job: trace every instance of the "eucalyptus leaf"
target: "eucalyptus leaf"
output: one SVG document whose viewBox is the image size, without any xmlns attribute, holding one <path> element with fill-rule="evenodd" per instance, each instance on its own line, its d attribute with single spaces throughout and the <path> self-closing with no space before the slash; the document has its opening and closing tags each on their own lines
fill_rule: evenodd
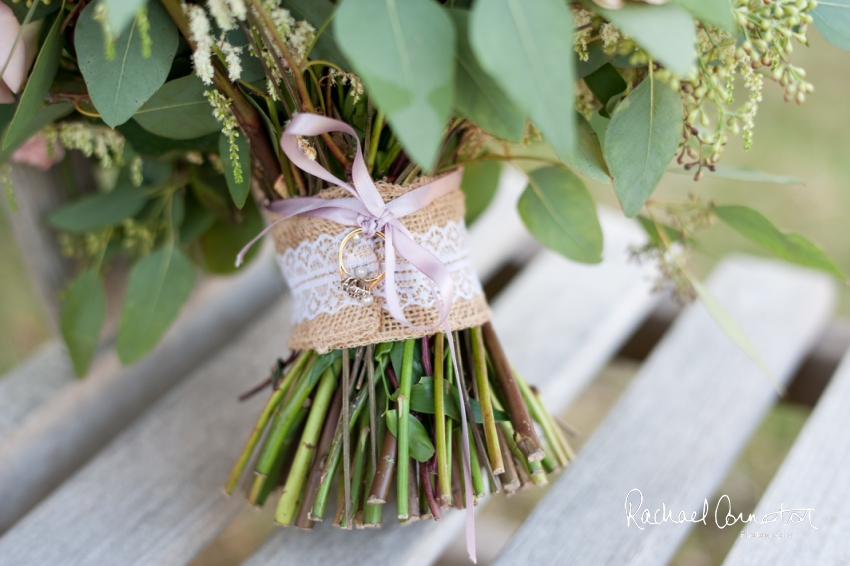
<svg viewBox="0 0 850 566">
<path fill-rule="evenodd" d="M 71 284 L 67 290 L 62 302 L 60 318 L 60 329 L 71 358 L 76 373 L 79 377 L 86 373 L 97 348 L 106 313 L 106 294 L 96 269 L 88 269 L 80 274 Z"/>
<path fill-rule="evenodd" d="M 686 271 L 685 274 L 695 291 L 701 303 L 723 333 L 758 366 L 780 395 L 784 395 L 784 389 L 776 379 L 772 372 L 751 342 L 745 331 L 740 326 L 733 316 L 713 294 L 693 275 Z"/>
<path fill-rule="evenodd" d="M 576 54 L 576 78 L 579 79 L 586 77 L 614 59 L 615 55 L 606 53 L 601 43 L 597 41 L 587 45 L 587 60 L 581 60 Z"/>
<path fill-rule="evenodd" d="M 204 94 L 207 88 L 197 76 L 193 74 L 166 83 L 133 115 L 133 119 L 150 132 L 163 137 L 182 140 L 192 139 L 220 131 L 222 126 L 213 115 L 213 109 Z"/>
<path fill-rule="evenodd" d="M 535 124 L 549 144 L 562 159 L 572 154 L 575 140 L 575 115 L 573 94 L 575 79 L 572 35 L 573 23 L 569 8 L 563 0 L 476 0 L 470 19 L 470 43 L 479 63 Z"/>
<path fill-rule="evenodd" d="M 198 151 L 205 153 L 218 151 L 219 143 L 219 131 L 199 137 L 187 140 L 177 140 L 156 135 L 145 129 L 134 120 L 130 120 L 116 128 L 126 139 L 130 146 L 140 154 L 156 156 L 161 156 L 173 151 L 185 152 L 192 151 Z"/>
<path fill-rule="evenodd" d="M 3 137 L 2 149 L 6 150 L 13 146 L 23 144 L 28 138 L 28 126 L 41 107 L 58 70 L 63 44 L 62 37 L 60 33 L 61 21 L 61 13 L 46 22 L 49 26 L 25 87 L 19 98 L 14 116 L 7 128 Z"/>
<path fill-rule="evenodd" d="M 446 11 L 431 0 L 344 0 L 337 10 L 334 27 L 337 43 L 360 77 L 379 108 L 385 112 L 394 132 L 411 158 L 427 171 L 434 167 L 442 139 L 444 127 L 450 117 L 454 82 L 454 54 L 455 36 L 454 27 Z"/>
<path fill-rule="evenodd" d="M 77 22 L 74 36 L 78 64 L 86 83 L 91 100 L 104 122 L 112 128 L 127 121 L 165 82 L 178 46 L 178 33 L 175 25 L 158 0 L 152 0 L 148 7 L 149 34 L 151 39 L 150 56 L 144 58 L 142 37 L 136 21 L 114 41 L 115 56 L 112 60 L 107 56 L 102 25 L 94 19 L 97 2 L 93 2 L 84 8 Z"/>
<path fill-rule="evenodd" d="M 764 248 L 776 256 L 787 261 L 826 272 L 842 280 L 846 279 L 845 275 L 829 258 L 826 254 L 810 241 L 800 235 L 792 233 L 785 233 L 776 228 L 767 218 L 758 212 L 745 206 L 727 205 L 727 206 L 714 206 L 713 211 L 717 217 L 744 237 Z"/>
<path fill-rule="evenodd" d="M 764 172 L 753 168 L 722 165 L 715 165 L 715 172 L 704 168 L 702 173 L 704 180 L 712 177 L 752 182 L 761 182 L 788 185 L 804 185 L 803 181 L 795 177 Z M 687 171 L 679 167 L 673 167 L 668 170 L 673 173 L 692 176 L 694 171 Z"/>
<path fill-rule="evenodd" d="M 423 376 L 418 383 L 411 388 L 410 407 L 411 411 L 426 414 L 435 414 L 434 379 L 429 376 Z M 456 386 L 444 381 L 444 411 L 447 417 L 460 421 L 460 412 L 458 390 Z M 475 422 L 481 424 L 483 420 L 480 404 L 476 399 L 470 398 L 470 406 Z M 498 422 L 510 421 L 509 415 L 503 411 L 494 408 L 494 419 Z"/>
<path fill-rule="evenodd" d="M 609 117 L 606 107 L 610 100 L 627 89 L 628 85 L 616 69 L 610 63 L 602 66 L 597 70 L 584 78 L 586 84 L 597 100 L 601 103 L 602 107 L 600 113 L 602 116 Z"/>
<path fill-rule="evenodd" d="M 675 4 L 653 5 L 631 2 L 616 10 L 606 10 L 589 1 L 585 0 L 586 5 L 612 23 L 623 33 L 633 39 L 657 61 L 676 74 L 684 77 L 696 70 L 696 34 L 692 16 L 683 8 Z M 707 0 L 693 0 L 701 3 Z"/>
<path fill-rule="evenodd" d="M 557 167 L 548 167 L 536 170 L 529 174 L 529 183 L 519 200 L 518 207 L 521 218 L 533 236 L 545 246 L 573 260 L 585 263 L 599 263 L 601 259 L 603 236 L 597 215 L 595 203 L 580 179 L 570 171 Z"/>
<path fill-rule="evenodd" d="M 283 0 L 283 6 L 288 9 L 293 17 L 297 20 L 307 20 L 320 34 L 310 54 L 310 58 L 329 61 L 344 69 L 348 69 L 349 65 L 339 48 L 334 37 L 333 29 L 336 6 L 330 0 Z"/>
<path fill-rule="evenodd" d="M 139 360 L 154 347 L 175 319 L 191 293 L 195 280 L 194 266 L 180 249 L 172 245 L 166 245 L 138 261 L 130 271 L 125 298 L 120 320 L 117 338 L 117 351 L 122 363 L 129 364 Z"/>
<path fill-rule="evenodd" d="M 672 90 L 666 85 L 653 81 L 650 75 L 618 105 L 607 128 L 604 155 L 613 180 L 615 191 L 626 215 L 632 217 L 636 215 L 659 183 L 678 147 L 683 121 L 683 106 L 678 92 Z"/>
<path fill-rule="evenodd" d="M 730 0 L 673 0 L 674 2 L 690 12 L 693 17 L 703 22 L 722 29 L 732 33 L 736 32 L 736 25 Z"/>
<path fill-rule="evenodd" d="M 338 349 L 324 354 L 320 355 L 314 364 L 313 364 L 309 378 L 309 383 L 314 384 L 318 381 L 325 370 L 333 365 L 336 361 L 341 359 L 342 350 Z"/>
<path fill-rule="evenodd" d="M 185 199 L 185 209 L 183 221 L 180 226 L 179 239 L 181 245 L 188 245 L 192 243 L 215 224 L 217 217 L 212 211 L 200 204 L 192 192 L 187 192 Z"/>
<path fill-rule="evenodd" d="M 235 262 L 236 257 L 240 250 L 264 228 L 263 219 L 253 199 L 248 199 L 241 211 L 240 220 L 234 223 L 219 219 L 214 222 L 210 228 L 199 237 L 190 249 L 190 255 L 196 263 L 209 273 L 226 274 L 236 271 Z M 251 261 L 260 251 L 260 246 L 253 246 L 245 256 L 246 263 Z"/>
<path fill-rule="evenodd" d="M 823 0 L 818 2 L 816 7 L 811 13 L 815 27 L 829 42 L 838 47 L 850 51 L 850 0 Z"/>
<path fill-rule="evenodd" d="M 149 198 L 146 189 L 139 187 L 120 185 L 108 193 L 101 193 L 82 197 L 59 209 L 49 217 L 49 223 L 52 227 L 66 232 L 77 233 L 83 233 L 119 224 L 124 220 L 132 217 L 142 210 Z"/>
<path fill-rule="evenodd" d="M 43 19 L 48 16 L 59 10 L 62 3 L 58 1 L 53 1 L 48 4 L 42 1 L 37 5 L 29 22 L 34 22 Z M 18 0 L 2 0 L 3 3 L 10 7 L 20 24 L 24 22 L 31 7 L 26 1 Z"/>
<path fill-rule="evenodd" d="M 579 115 L 576 119 L 577 125 L 577 143 L 572 153 L 562 160 L 564 164 L 577 171 L 596 182 L 604 184 L 610 184 L 611 180 L 607 165 L 605 161 L 601 145 L 597 134 L 584 117 Z"/>
<path fill-rule="evenodd" d="M 457 45 L 454 106 L 458 113 L 471 121 L 482 129 L 498 138 L 517 143 L 523 140 L 525 129 L 525 119 L 523 114 L 498 85 L 480 66 L 471 48 L 468 31 L 469 15 L 467 11 L 454 9 L 449 11 L 454 21 L 458 39 Z"/>
<path fill-rule="evenodd" d="M 651 219 L 642 215 L 638 215 L 637 218 L 641 226 L 652 241 L 657 244 L 665 244 L 664 239 L 661 238 L 656 223 Z M 673 227 L 665 224 L 660 224 L 663 230 L 667 243 L 678 241 L 681 239 L 681 235 L 679 231 Z"/>
<path fill-rule="evenodd" d="M 498 161 L 487 161 L 467 165 L 464 169 L 461 188 L 465 195 L 466 214 L 465 219 L 467 225 L 471 224 L 488 206 L 498 189 L 502 166 Z"/>
<path fill-rule="evenodd" d="M 114 37 L 120 36 L 134 19 L 137 13 L 147 5 L 148 0 L 100 0 L 98 1 L 105 6 L 106 22 L 110 30 Z"/>
<path fill-rule="evenodd" d="M 409 456 L 419 462 L 426 462 L 433 456 L 435 449 L 424 426 L 417 418 L 412 415 L 408 414 L 409 422 Z M 398 417 L 397 410 L 389 410 L 385 414 L 388 429 L 396 438 L 398 435 Z"/>
<path fill-rule="evenodd" d="M 73 103 L 67 102 L 52 104 L 45 105 L 38 109 L 32 118 L 23 129 L 22 133 L 17 136 L 15 140 L 9 144 L 6 149 L 0 150 L 0 163 L 6 162 L 17 149 L 28 139 L 47 125 L 71 113 L 74 109 Z M 17 105 L 6 104 L 8 105 L 0 105 L 0 128 L 2 128 L 4 115 L 11 121 L 12 115 Z"/>
<path fill-rule="evenodd" d="M 243 134 L 235 138 L 235 143 L 238 150 L 238 156 L 237 160 L 240 167 L 240 179 L 236 178 L 234 164 L 231 160 L 229 138 L 222 132 L 219 142 L 219 153 L 230 194 L 238 209 L 243 207 L 250 192 L 251 168 L 250 148 Z"/>
</svg>

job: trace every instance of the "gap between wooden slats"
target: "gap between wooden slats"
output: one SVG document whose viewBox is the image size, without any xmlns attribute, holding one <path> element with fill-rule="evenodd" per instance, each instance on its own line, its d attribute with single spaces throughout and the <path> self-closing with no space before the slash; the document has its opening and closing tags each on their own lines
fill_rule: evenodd
<svg viewBox="0 0 850 566">
<path fill-rule="evenodd" d="M 661 341 L 604 422 L 510 542 L 496 564 L 563 563 L 605 565 L 665 565 L 689 530 L 686 525 L 668 523 L 639 530 L 634 524 L 626 527 L 625 498 L 636 487 L 644 494 L 644 507 L 653 511 L 664 504 L 675 512 L 702 510 L 703 499 L 710 496 L 768 407 L 776 400 L 776 393 L 758 369 L 718 328 L 701 305 L 689 306 Z M 710 278 L 709 288 L 734 315 L 778 379 L 785 382 L 831 314 L 834 297 L 833 284 L 823 275 L 764 260 L 738 258 L 724 261 Z"/>
<path fill-rule="evenodd" d="M 754 514 L 759 521 L 780 509 L 815 509 L 807 514 L 801 511 L 798 516 L 801 521 L 793 523 L 791 514 L 787 513 L 773 523 L 737 524 L 729 528 L 747 533 L 739 536 L 723 566 L 740 566 L 756 564 L 775 564 L 809 566 L 850 564 L 850 507 L 850 409 L 850 352 L 842 362 L 774 479 L 761 499 Z M 770 538 L 755 537 L 759 535 L 770 535 Z"/>
</svg>

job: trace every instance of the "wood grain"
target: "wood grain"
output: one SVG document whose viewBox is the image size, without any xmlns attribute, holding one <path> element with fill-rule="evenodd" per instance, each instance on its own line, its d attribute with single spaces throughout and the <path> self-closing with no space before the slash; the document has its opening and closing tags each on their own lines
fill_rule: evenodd
<svg viewBox="0 0 850 566">
<path fill-rule="evenodd" d="M 737 525 L 731 527 L 737 532 L 743 528 L 744 535 L 740 535 L 723 566 L 739 566 L 757 564 L 809 565 L 835 565 L 850 564 L 850 506 L 850 404 L 850 354 L 847 354 L 789 453 L 755 510 L 754 515 L 760 522 L 768 514 L 778 511 L 781 504 L 784 509 L 814 508 L 799 522 L 792 522 L 790 513 L 773 523 Z M 758 538 L 754 535 L 777 534 L 786 535 L 782 537 Z"/>
<path fill-rule="evenodd" d="M 722 333 L 702 306 L 695 304 L 686 309 L 643 365 L 635 379 L 565 473 L 556 480 L 546 497 L 522 526 L 495 563 L 501 564 L 665 565 L 688 532 L 687 524 L 627 526 L 625 508 L 626 496 L 634 487 L 642 491 L 644 507 L 653 511 L 665 504 L 667 509 L 701 512 L 704 498 L 710 497 L 776 395 L 764 374 Z M 832 312 L 834 291 L 831 281 L 819 274 L 764 260 L 738 259 L 724 261 L 709 280 L 709 288 L 736 318 L 775 375 L 785 383 Z"/>
</svg>

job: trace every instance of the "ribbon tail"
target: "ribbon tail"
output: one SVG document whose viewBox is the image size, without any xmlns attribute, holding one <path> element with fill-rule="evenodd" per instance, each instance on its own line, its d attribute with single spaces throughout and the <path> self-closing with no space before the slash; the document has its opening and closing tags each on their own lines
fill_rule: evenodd
<svg viewBox="0 0 850 566">
<path fill-rule="evenodd" d="M 242 248 L 236 257 L 235 266 L 240 267 L 244 261 L 244 257 L 251 247 L 259 240 L 272 230 L 275 225 L 287 218 L 280 218 L 267 226 Z"/>
<path fill-rule="evenodd" d="M 476 553 L 474 509 L 471 472 L 471 462 L 469 436 L 465 402 L 459 381 L 458 394 L 460 406 L 462 441 L 462 459 L 465 491 L 466 535 L 466 544 L 469 557 L 473 563 L 477 563 Z M 460 369 L 457 359 L 452 332 L 448 320 L 445 321 L 445 328 L 449 343 L 449 348 L 455 375 L 460 376 Z"/>
</svg>

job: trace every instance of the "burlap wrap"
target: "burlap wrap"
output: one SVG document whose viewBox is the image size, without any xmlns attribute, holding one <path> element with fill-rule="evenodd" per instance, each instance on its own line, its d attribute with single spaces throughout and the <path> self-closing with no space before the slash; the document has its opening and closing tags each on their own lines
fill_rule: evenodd
<svg viewBox="0 0 850 566">
<path fill-rule="evenodd" d="M 312 318 L 295 321 L 289 344 L 290 348 L 297 350 L 312 349 L 322 353 L 335 349 L 420 337 L 437 331 L 422 331 L 411 328 L 394 319 L 384 307 L 384 301 L 378 296 L 372 305 L 364 306 L 346 297 L 343 307 L 331 314 L 322 312 Z M 317 243 L 324 235 L 339 236 L 354 229 L 325 219 L 300 216 L 284 220 L 275 226 L 272 232 L 278 257 L 306 242 Z M 399 219 L 415 238 L 435 227 L 443 227 L 451 223 L 461 224 L 465 214 L 464 195 L 460 190 L 456 190 L 436 200 L 426 207 Z M 480 325 L 490 320 L 491 313 L 483 293 L 477 292 L 467 299 L 456 295 L 450 311 L 449 321 L 452 331 Z M 422 327 L 431 327 L 439 321 L 439 313 L 436 307 L 412 305 L 403 309 L 409 323 Z M 434 179 L 423 177 L 408 186 L 394 185 L 377 181 L 376 186 L 385 203 Z M 325 255 L 335 260 L 320 268 L 325 272 L 325 278 L 331 272 L 339 282 L 338 263 L 336 259 L 338 244 Z M 328 188 L 319 193 L 320 199 L 352 198 L 343 188 Z M 407 263 L 397 255 L 397 264 Z M 476 287 L 480 292 L 480 286 L 473 272 Z"/>
</svg>

